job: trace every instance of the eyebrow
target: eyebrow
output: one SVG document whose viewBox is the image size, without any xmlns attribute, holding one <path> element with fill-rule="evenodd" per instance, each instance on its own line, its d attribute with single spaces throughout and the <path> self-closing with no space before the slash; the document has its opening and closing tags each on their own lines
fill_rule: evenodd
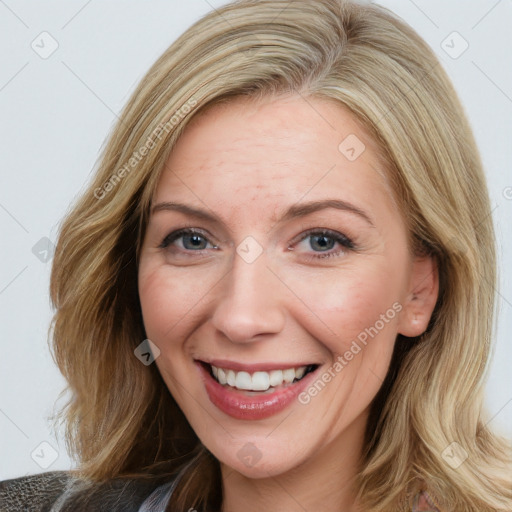
<svg viewBox="0 0 512 512">
<path fill-rule="evenodd" d="M 369 215 L 359 208 L 352 204 L 343 200 L 335 199 L 325 199 L 327 200 L 314 201 L 306 203 L 292 205 L 286 211 L 276 222 L 282 222 L 297 218 L 304 217 L 318 211 L 330 208 L 341 210 L 357 215 L 368 223 L 371 227 L 375 227 Z M 162 211 L 175 211 L 204 220 L 224 224 L 222 220 L 214 214 L 212 214 L 205 210 L 181 203 L 175 202 L 162 202 L 153 206 L 151 210 L 152 214 Z"/>
</svg>

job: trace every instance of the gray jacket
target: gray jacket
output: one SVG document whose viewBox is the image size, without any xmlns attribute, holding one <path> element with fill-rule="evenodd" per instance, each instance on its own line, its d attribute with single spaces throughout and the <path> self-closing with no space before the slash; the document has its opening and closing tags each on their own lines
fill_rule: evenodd
<svg viewBox="0 0 512 512">
<path fill-rule="evenodd" d="M 165 512 L 167 504 L 179 478 L 174 479 L 163 485 L 157 486 L 153 483 L 141 480 L 116 479 L 106 483 L 98 484 L 91 488 L 87 483 L 72 476 L 67 471 L 54 471 L 7 480 L 0 482 L 0 512 L 95 512 L 99 511 L 112 512 Z"/>
<path fill-rule="evenodd" d="M 181 475 L 178 475 L 167 483 L 159 486 L 140 480 L 128 480 L 118 479 L 102 484 L 97 484 L 93 488 L 85 486 L 83 481 L 73 478 L 66 471 L 54 471 L 0 482 L 0 512 L 165 512 L 171 495 Z M 415 495 L 412 512 L 440 512 L 428 494 L 424 491 Z"/>
</svg>

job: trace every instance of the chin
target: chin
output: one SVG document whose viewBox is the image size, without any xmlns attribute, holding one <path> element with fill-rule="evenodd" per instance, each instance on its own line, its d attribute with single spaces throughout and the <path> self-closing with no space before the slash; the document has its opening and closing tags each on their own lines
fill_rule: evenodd
<svg viewBox="0 0 512 512">
<path fill-rule="evenodd" d="M 264 456 L 253 463 L 246 458 L 239 459 L 239 452 L 227 456 L 223 454 L 219 461 L 230 469 L 235 471 L 247 478 L 254 479 L 261 479 L 274 477 L 285 473 L 297 467 L 300 463 L 298 460 L 293 459 L 293 455 L 289 452 L 282 457 L 280 453 L 273 453 L 266 461 Z"/>
</svg>

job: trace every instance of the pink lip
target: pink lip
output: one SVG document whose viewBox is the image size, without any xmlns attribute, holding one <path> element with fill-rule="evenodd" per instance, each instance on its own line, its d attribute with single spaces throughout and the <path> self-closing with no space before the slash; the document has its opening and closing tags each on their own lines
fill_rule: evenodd
<svg viewBox="0 0 512 512">
<path fill-rule="evenodd" d="M 206 368 L 202 363 L 196 361 L 209 398 L 212 403 L 223 412 L 236 419 L 251 420 L 265 419 L 283 410 L 293 402 L 297 397 L 310 383 L 315 377 L 316 370 L 308 374 L 299 381 L 286 387 L 269 394 L 265 394 L 249 396 L 238 390 L 223 386 L 214 379 Z"/>
</svg>

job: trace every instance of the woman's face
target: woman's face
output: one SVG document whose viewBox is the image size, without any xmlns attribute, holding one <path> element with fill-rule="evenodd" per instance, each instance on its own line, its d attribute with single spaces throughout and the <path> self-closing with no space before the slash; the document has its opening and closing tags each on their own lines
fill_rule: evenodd
<svg viewBox="0 0 512 512">
<path fill-rule="evenodd" d="M 166 385 L 202 442 L 221 462 L 248 476 L 258 477 L 281 474 L 338 446 L 360 451 L 370 403 L 386 377 L 397 333 L 415 337 L 425 330 L 437 295 L 435 270 L 430 259 L 410 256 L 404 223 L 375 152 L 375 146 L 349 112 L 334 102 L 311 97 L 289 96 L 257 103 L 239 99 L 226 106 L 217 106 L 194 120 L 187 128 L 169 158 L 153 199 L 152 212 L 143 245 L 139 270 L 139 292 L 147 336 L 161 351 L 156 363 Z"/>
</svg>

